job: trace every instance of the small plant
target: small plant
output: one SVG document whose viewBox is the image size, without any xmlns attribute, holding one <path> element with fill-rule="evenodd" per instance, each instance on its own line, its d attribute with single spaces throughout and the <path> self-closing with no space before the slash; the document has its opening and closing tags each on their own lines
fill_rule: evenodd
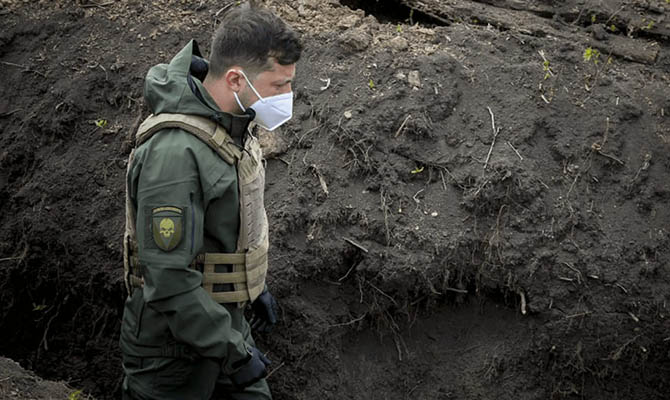
<svg viewBox="0 0 670 400">
<path fill-rule="evenodd" d="M 542 65 L 544 76 L 543 80 L 546 81 L 552 77 L 556 76 L 552 69 L 550 60 L 546 56 L 543 50 L 541 50 L 538 52 L 541 57 L 543 61 Z M 555 89 L 550 85 L 546 88 L 541 81 L 539 84 L 539 89 L 541 97 L 545 103 L 549 104 L 554 94 Z"/>
<path fill-rule="evenodd" d="M 639 28 L 641 31 L 650 30 L 655 26 L 655 21 L 652 19 L 648 20 L 645 18 L 643 18 L 641 24 L 642 26 Z"/>
<path fill-rule="evenodd" d="M 596 65 L 598 64 L 600 60 L 599 59 L 601 54 L 599 50 L 588 47 L 584 52 L 583 57 L 585 62 L 589 62 L 592 61 Z"/>
<path fill-rule="evenodd" d="M 103 119 L 99 119 L 95 121 L 95 125 L 99 128 L 103 128 L 107 126 L 108 122 L 107 120 Z"/>
<path fill-rule="evenodd" d="M 617 28 L 613 23 L 609 28 L 611 32 L 617 32 L 618 30 Z"/>
<path fill-rule="evenodd" d="M 76 390 L 68 395 L 68 400 L 82 400 L 81 394 L 82 396 L 82 390 Z"/>
<path fill-rule="evenodd" d="M 585 49 L 583 56 L 583 61 L 589 63 L 593 63 L 594 71 L 592 75 L 587 76 L 587 82 L 585 85 L 585 89 L 589 92 L 591 91 L 592 87 L 594 87 L 600 75 L 600 74 L 604 72 L 608 65 L 612 64 L 613 60 L 611 56 L 608 56 L 606 62 L 602 63 L 602 67 L 597 66 L 601 61 L 601 52 L 597 49 L 590 47 Z"/>
<path fill-rule="evenodd" d="M 544 73 L 545 71 L 544 80 L 547 80 L 550 76 L 551 78 L 550 61 L 548 60 L 544 60 L 543 67 L 543 68 Z"/>
<path fill-rule="evenodd" d="M 420 173 L 424 171 L 425 167 L 421 166 L 422 167 L 418 167 L 411 171 L 411 174 L 416 174 Z"/>
<path fill-rule="evenodd" d="M 591 23 L 594 24 L 595 24 L 597 19 L 595 14 L 594 13 L 591 17 Z"/>
<path fill-rule="evenodd" d="M 396 29 L 398 33 L 402 33 L 403 31 L 402 26 L 399 24 L 398 24 Z"/>
<path fill-rule="evenodd" d="M 370 89 L 375 89 L 375 85 L 372 79 L 369 79 L 368 85 Z"/>
<path fill-rule="evenodd" d="M 47 308 L 47 305 L 43 304 L 35 305 L 37 304 L 33 303 L 33 311 L 36 312 L 41 311 Z"/>
</svg>

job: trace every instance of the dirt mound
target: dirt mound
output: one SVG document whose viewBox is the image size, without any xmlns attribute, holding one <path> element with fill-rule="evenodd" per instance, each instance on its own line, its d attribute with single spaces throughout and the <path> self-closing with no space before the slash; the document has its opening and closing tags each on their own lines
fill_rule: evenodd
<svg viewBox="0 0 670 400">
<path fill-rule="evenodd" d="M 81 390 L 73 389 L 62 383 L 57 383 L 44 380 L 38 377 L 33 373 L 29 371 L 25 371 L 19 364 L 11 360 L 0 357 L 0 390 L 0 398 L 6 399 L 23 400 L 45 400 L 60 399 L 83 400 L 94 400 L 91 396 L 83 394 Z"/>
<path fill-rule="evenodd" d="M 269 380 L 276 398 L 594 398 L 664 398 L 670 385 L 670 328 L 667 305 L 670 296 L 669 221 L 670 62 L 667 18 L 670 8 L 664 1 L 573 2 L 455 1 L 448 6 L 436 1 L 306 1 L 265 2 L 302 33 L 307 47 L 298 69 L 294 118 L 280 134 L 289 150 L 268 161 L 266 196 L 272 235 L 270 285 L 281 301 L 283 321 L 274 334 L 257 338 L 274 362 Z M 0 104 L 0 255 L 1 353 L 48 379 L 64 380 L 100 398 L 117 398 L 121 376 L 118 331 L 125 293 L 120 279 L 125 165 L 131 136 L 145 111 L 141 98 L 143 77 L 150 65 L 166 61 L 192 37 L 205 49 L 225 3 L 164 1 L 44 2 L 28 7 L 19 2 L 1 1 L 5 29 L 0 34 L 1 89 Z"/>
</svg>

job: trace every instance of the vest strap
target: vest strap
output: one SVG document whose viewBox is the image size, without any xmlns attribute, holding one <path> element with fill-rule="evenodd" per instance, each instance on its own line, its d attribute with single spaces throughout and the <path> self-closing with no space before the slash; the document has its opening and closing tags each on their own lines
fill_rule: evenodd
<svg viewBox="0 0 670 400">
<path fill-rule="evenodd" d="M 163 113 L 156 115 L 151 115 L 141 123 L 136 134 L 136 147 L 150 139 L 153 135 L 163 129 L 172 128 L 178 128 L 189 132 L 208 145 L 215 151 L 229 164 L 235 164 L 242 156 L 242 151 L 235 145 L 233 140 L 225 130 L 215 122 L 201 116 L 186 114 Z"/>
<path fill-rule="evenodd" d="M 250 300 L 248 292 L 245 290 L 238 290 L 240 291 L 218 292 L 213 292 L 209 294 L 216 302 L 221 303 L 244 303 Z"/>
<path fill-rule="evenodd" d="M 243 272 L 219 273 L 213 272 L 215 273 L 203 273 L 203 278 L 202 280 L 203 284 L 221 284 L 244 283 L 247 281 L 246 274 Z"/>
<path fill-rule="evenodd" d="M 244 264 L 246 257 L 246 253 L 206 253 L 196 256 L 197 263 L 206 264 Z"/>
</svg>

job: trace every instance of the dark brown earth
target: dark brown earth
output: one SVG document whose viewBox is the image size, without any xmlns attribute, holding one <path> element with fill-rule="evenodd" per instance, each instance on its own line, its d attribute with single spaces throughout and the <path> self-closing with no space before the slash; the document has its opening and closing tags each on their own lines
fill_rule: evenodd
<svg viewBox="0 0 670 400">
<path fill-rule="evenodd" d="M 355 1 L 279 0 L 265 2 L 303 34 L 306 50 L 297 70 L 294 119 L 272 140 L 284 140 L 289 149 L 268 161 L 267 205 L 272 235 L 270 286 L 281 302 L 283 320 L 274 333 L 257 339 L 273 361 L 269 381 L 276 399 L 412 399 L 666 399 L 670 390 L 670 240 L 668 231 L 670 190 L 670 5 L 664 0 L 500 1 Z M 151 65 L 166 61 L 193 37 L 206 49 L 225 1 L 0 1 L 0 129 L 0 353 L 45 379 L 68 382 L 66 392 L 53 391 L 53 399 L 80 390 L 99 399 L 118 398 L 121 372 L 117 342 L 124 297 L 121 260 L 125 165 L 135 127 L 147 112 L 142 101 L 143 76 Z M 31 399 L 31 381 L 2 368 L 0 394 Z"/>
<path fill-rule="evenodd" d="M 60 399 L 79 400 L 86 400 L 91 398 L 82 392 L 82 390 L 69 388 L 64 383 L 51 382 L 40 378 L 30 371 L 26 371 L 16 362 L 6 358 L 0 358 L 0 391 L 0 398 L 5 399 L 21 399 L 44 400 Z"/>
</svg>

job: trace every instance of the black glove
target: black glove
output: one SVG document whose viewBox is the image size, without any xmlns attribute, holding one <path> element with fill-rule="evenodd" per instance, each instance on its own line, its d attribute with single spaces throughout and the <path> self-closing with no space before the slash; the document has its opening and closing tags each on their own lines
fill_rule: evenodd
<svg viewBox="0 0 670 400">
<path fill-rule="evenodd" d="M 268 373 L 266 367 L 271 364 L 270 360 L 263 355 L 256 347 L 248 347 L 249 356 L 243 366 L 230 376 L 231 380 L 236 387 L 241 389 L 251 385 L 266 377 Z"/>
<path fill-rule="evenodd" d="M 251 329 L 261 332 L 270 332 L 278 320 L 278 306 L 277 302 L 270 292 L 266 288 L 252 304 L 252 308 L 254 315 L 251 321 Z"/>
</svg>

